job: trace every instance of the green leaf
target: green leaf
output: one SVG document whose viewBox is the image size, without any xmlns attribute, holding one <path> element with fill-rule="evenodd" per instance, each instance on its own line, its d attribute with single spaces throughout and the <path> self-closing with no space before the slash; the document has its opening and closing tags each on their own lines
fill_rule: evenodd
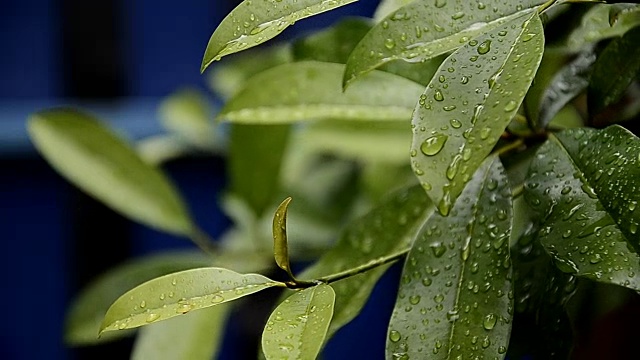
<svg viewBox="0 0 640 360">
<path fill-rule="evenodd" d="M 372 27 L 370 19 L 366 18 L 348 17 L 340 21 L 328 28 L 298 40 L 293 43 L 292 50 L 295 61 L 313 60 L 318 61 L 340 63 L 345 64 L 352 50 Z"/>
<path fill-rule="evenodd" d="M 284 284 L 258 274 L 240 274 L 224 268 L 208 267 L 183 271 L 156 278 L 140 285 L 124 294 L 113 303 L 105 315 L 99 332 L 128 329 L 146 325 L 187 313 L 191 311 L 205 308 L 234 300 L 274 286 L 284 286 Z"/>
<path fill-rule="evenodd" d="M 567 64 L 554 76 L 542 95 L 539 106 L 537 126 L 544 129 L 559 112 L 566 105 L 587 88 L 592 71 L 593 65 L 596 59 L 596 55 L 592 49 L 588 49 L 579 54 Z"/>
<path fill-rule="evenodd" d="M 596 4 L 583 16 L 580 26 L 576 27 L 571 33 L 567 41 L 567 45 L 570 50 L 577 51 L 581 50 L 585 46 L 609 38 L 620 36 L 632 28 L 640 24 L 640 5 L 629 3 L 622 3 L 618 4 Z"/>
<path fill-rule="evenodd" d="M 215 358 L 221 346 L 225 323 L 230 307 L 224 305 L 204 309 L 196 313 L 191 313 L 147 326 L 141 329 L 136 339 L 131 357 L 132 360 L 173 360 L 178 359 L 201 360 L 210 360 Z"/>
<path fill-rule="evenodd" d="M 416 0 L 381 0 L 376 9 L 374 15 L 374 20 L 379 21 L 383 20 L 386 17 L 393 12 L 410 3 Z"/>
<path fill-rule="evenodd" d="M 609 43 L 599 56 L 594 65 L 593 70 L 593 74 L 589 82 L 588 93 L 588 107 L 591 114 L 598 114 L 608 106 L 617 102 L 621 99 L 625 91 L 640 72 L 640 26 L 639 26 L 628 31 L 620 38 L 615 39 Z"/>
<path fill-rule="evenodd" d="M 256 46 L 273 38 L 279 34 L 289 26 L 302 19 L 357 1 L 358 0 L 301 0 L 293 1 L 271 0 L 245 0 L 227 15 L 219 25 L 211 37 L 206 48 L 201 68 L 202 73 L 214 61 L 218 60 L 224 56 Z"/>
<path fill-rule="evenodd" d="M 230 181 L 231 191 L 250 205 L 256 216 L 260 217 L 271 203 L 278 188 L 280 172 L 283 156 L 289 140 L 290 125 L 259 125 L 233 124 L 230 130 L 229 153 L 227 164 Z"/>
<path fill-rule="evenodd" d="M 315 359 L 319 353 L 327 333 L 333 315 L 335 299 L 335 293 L 331 285 L 321 284 L 296 292 L 285 300 L 272 312 L 262 335 L 262 347 L 266 359 Z"/>
<path fill-rule="evenodd" d="M 396 164 L 407 164 L 407 149 L 411 142 L 410 124 L 396 121 L 373 121 L 351 122 L 337 120 L 335 121 L 323 121 L 311 123 L 301 131 L 297 142 L 301 145 L 293 148 L 298 150 L 302 147 L 313 152 L 332 154 L 346 159 L 350 159 L 362 162 L 378 162 Z"/>
<path fill-rule="evenodd" d="M 520 17 L 523 10 L 545 2 L 541 0 L 505 1 L 499 0 L 492 0 L 480 2 L 453 0 L 430 0 L 428 1 L 414 1 L 391 14 L 373 28 L 356 47 L 349 58 L 343 80 L 345 86 L 366 73 L 390 61 L 401 60 L 413 63 L 423 61 L 456 49 L 472 38 L 484 34 L 502 26 L 511 19 Z"/>
<path fill-rule="evenodd" d="M 292 198 L 288 197 L 280 204 L 275 213 L 272 224 L 272 229 L 274 244 L 274 255 L 276 263 L 282 270 L 286 271 L 290 278 L 290 279 L 294 279 L 291 269 L 288 250 L 287 233 L 286 223 L 287 221 L 287 210 Z"/>
<path fill-rule="evenodd" d="M 208 83 L 212 90 L 224 99 L 228 99 L 241 90 L 247 80 L 251 77 L 267 69 L 292 61 L 292 51 L 289 43 L 255 48 L 236 54 L 224 59 L 212 69 L 208 78 Z"/>
<path fill-rule="evenodd" d="M 340 79 L 344 70 L 344 65 L 310 61 L 282 65 L 266 71 L 250 79 L 243 90 L 227 102 L 218 117 L 235 122 L 248 123 L 288 123 L 300 120 L 319 119 L 370 120 L 405 120 L 410 118 L 415 100 L 423 90 L 422 86 L 399 76 L 383 72 L 375 72 L 343 93 L 340 84 Z"/>
<path fill-rule="evenodd" d="M 315 279 L 366 264 L 371 261 L 406 249 L 411 243 L 416 233 L 433 210 L 432 205 L 425 193 L 418 185 L 397 191 L 379 205 L 364 216 L 351 222 L 342 234 L 334 247 L 324 255 L 311 267 L 298 277 L 305 279 Z M 336 300 L 334 316 L 329 329 L 329 337 L 357 316 L 367 300 L 374 286 L 390 265 L 385 265 L 363 273 L 330 284 L 336 292 Z"/>
<path fill-rule="evenodd" d="M 39 112 L 31 116 L 28 121 L 29 134 L 36 147 L 49 163 L 68 180 L 86 192 L 122 214 L 151 227 L 179 235 L 190 235 L 194 230 L 194 225 L 180 196 L 167 176 L 157 168 L 144 162 L 136 153 L 131 146 L 108 129 L 92 116 L 75 110 L 65 109 L 52 109 Z"/>
<path fill-rule="evenodd" d="M 417 104 L 412 121 L 413 141 L 411 149 L 411 164 L 421 183 L 442 214 L 446 215 L 457 197 L 480 164 L 490 152 L 517 111 L 531 83 L 541 59 L 544 46 L 544 37 L 542 24 L 536 10 L 527 10 L 501 26 L 468 42 L 445 60 Z"/>
<path fill-rule="evenodd" d="M 509 340 L 513 314 L 512 270 L 509 252 L 509 240 L 512 223 L 512 209 L 511 192 L 504 169 L 497 158 L 492 157 L 487 159 L 469 182 L 453 207 L 449 216 L 436 214 L 427 221 L 418 235 L 406 259 L 397 299 L 389 327 L 387 346 L 387 358 L 424 358 L 427 353 L 429 359 L 489 358 L 504 358 Z"/>
<path fill-rule="evenodd" d="M 206 266 L 212 264 L 212 259 L 200 252 L 194 252 L 180 253 L 173 252 L 164 254 L 160 254 L 133 260 L 113 268 L 95 279 L 76 296 L 69 308 L 65 318 L 65 342 L 70 345 L 88 345 L 110 340 L 130 333 L 125 332 L 105 334 L 99 338 L 98 337 L 101 322 L 105 313 L 111 304 L 121 295 L 132 288 L 156 277 L 191 268 Z"/>
<path fill-rule="evenodd" d="M 618 126 L 612 126 L 602 131 L 587 129 L 570 129 L 550 138 L 539 150 L 531 166 L 529 178 L 525 187 L 525 196 L 530 205 L 539 215 L 541 222 L 540 241 L 562 271 L 601 282 L 617 284 L 636 290 L 640 290 L 640 264 L 638 226 L 640 222 L 640 211 L 635 210 L 640 197 L 640 140 L 626 130 Z"/>
<path fill-rule="evenodd" d="M 201 148 L 210 149 L 217 145 L 215 142 L 215 130 L 213 124 L 213 110 L 211 105 L 203 93 L 194 89 L 188 88 L 177 91 L 162 101 L 159 108 L 159 115 L 162 125 L 168 130 L 175 133 L 188 142 Z"/>
</svg>

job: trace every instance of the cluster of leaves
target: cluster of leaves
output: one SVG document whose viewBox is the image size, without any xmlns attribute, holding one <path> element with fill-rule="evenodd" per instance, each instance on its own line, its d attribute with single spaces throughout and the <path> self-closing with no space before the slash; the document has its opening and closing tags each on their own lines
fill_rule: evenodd
<svg viewBox="0 0 640 360">
<path fill-rule="evenodd" d="M 104 276 L 82 294 L 68 315 L 68 342 L 86 344 L 129 333 L 123 330 L 144 326 L 132 357 L 208 359 L 213 356 L 229 305 L 220 305 L 271 287 L 289 288 L 265 324 L 261 348 L 265 358 L 315 359 L 328 338 L 358 315 L 378 280 L 393 261 L 405 260 L 395 306 L 388 326 L 386 358 L 501 358 L 518 351 L 546 358 L 566 358 L 572 346 L 570 323 L 566 308 L 580 278 L 640 291 L 640 140 L 619 124 L 639 116 L 640 5 L 561 0 L 485 1 L 439 0 L 382 0 L 373 18 L 347 18 L 324 30 L 267 48 L 258 48 L 224 59 L 211 74 L 212 90 L 226 101 L 216 116 L 223 124 L 212 126 L 202 95 L 182 91 L 168 99 L 160 110 L 170 135 L 147 140 L 136 150 L 90 115 L 69 109 L 51 109 L 34 114 L 28 123 L 32 139 L 46 159 L 73 183 L 121 213 L 149 226 L 192 239 L 206 254 L 169 255 L 134 261 Z M 186 206 L 159 166 L 163 161 L 195 151 L 225 154 L 231 183 L 221 203 L 236 223 L 221 240 L 212 244 L 192 220 Z M 212 35 L 204 56 L 202 70 L 221 58 L 266 42 L 300 19 L 349 4 L 355 0 L 245 0 L 227 16 Z M 510 342 L 514 318 L 532 314 L 545 345 Z M 269 270 L 271 240 L 276 265 L 286 272 L 288 280 L 279 281 L 253 273 Z M 318 260 L 296 278 L 291 260 Z M 288 212 L 290 197 L 276 207 L 278 200 L 290 195 L 300 204 Z M 179 337 L 182 346 L 167 348 L 166 339 Z"/>
</svg>

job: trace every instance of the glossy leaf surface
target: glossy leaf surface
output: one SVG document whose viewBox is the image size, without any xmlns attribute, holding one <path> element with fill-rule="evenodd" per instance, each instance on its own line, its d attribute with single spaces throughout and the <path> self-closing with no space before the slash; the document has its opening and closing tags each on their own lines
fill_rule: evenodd
<svg viewBox="0 0 640 360">
<path fill-rule="evenodd" d="M 167 275 L 146 282 L 124 294 L 113 303 L 105 315 L 100 331 L 122 330 L 150 324 L 162 320 L 185 314 L 193 310 L 197 310 L 224 303 L 275 286 L 285 285 L 258 274 L 240 274 L 227 269 L 210 267 L 188 270 Z"/>
<path fill-rule="evenodd" d="M 588 94 L 589 112 L 596 115 L 608 106 L 617 102 L 621 99 L 625 91 L 640 72 L 640 26 L 627 31 L 622 37 L 612 40 L 600 54 L 594 65 L 593 74 L 589 83 Z M 640 12 L 638 16 L 640 19 Z"/>
<path fill-rule="evenodd" d="M 374 14 L 374 18 L 376 21 L 380 21 L 387 17 L 388 15 L 406 5 L 410 3 L 415 0 L 381 0 L 378 5 L 376 9 Z"/>
<path fill-rule="evenodd" d="M 386 359 L 413 358 L 445 359 L 474 358 L 504 358 L 509 340 L 513 310 L 513 299 L 511 277 L 512 270 L 509 252 L 509 240 L 512 223 L 512 209 L 511 192 L 503 166 L 494 156 L 487 159 L 470 180 L 448 216 L 434 215 L 425 224 L 415 241 L 406 259 L 397 299 L 389 327 Z"/>
<path fill-rule="evenodd" d="M 568 47 L 576 51 L 587 45 L 609 38 L 620 36 L 630 29 L 640 24 L 640 5 L 629 3 L 623 3 L 619 4 L 596 4 L 583 16 L 580 26 L 576 27 L 571 33 L 567 41 Z"/>
<path fill-rule="evenodd" d="M 324 342 L 333 314 L 335 299 L 335 293 L 330 285 L 321 284 L 294 293 L 277 306 L 270 316 L 262 335 L 262 349 L 267 360 L 274 359 L 298 359 L 303 360 L 316 358 Z"/>
<path fill-rule="evenodd" d="M 542 95 L 539 107 L 537 124 L 539 128 L 545 128 L 560 110 L 588 87 L 592 71 L 593 65 L 596 59 L 596 55 L 593 50 L 589 49 L 580 53 L 554 76 Z"/>
<path fill-rule="evenodd" d="M 117 298 L 130 289 L 156 277 L 191 268 L 211 265 L 212 259 L 200 252 L 184 253 L 170 252 L 172 253 L 160 254 L 133 260 L 113 268 L 104 274 L 97 278 L 79 293 L 70 306 L 65 321 L 65 342 L 72 345 L 87 345 L 97 343 L 127 334 L 127 332 L 105 334 L 98 339 L 99 328 L 105 313 L 109 307 Z"/>
<path fill-rule="evenodd" d="M 518 12 L 545 2 L 541 0 L 508 1 L 494 0 L 480 2 L 461 0 L 423 0 L 412 2 L 392 13 L 374 27 L 356 47 L 350 56 L 345 72 L 343 82 L 345 86 L 364 74 L 388 62 L 395 60 L 403 60 L 409 62 L 419 62 L 456 49 L 473 38 L 502 26 L 511 18 L 521 16 Z"/>
<path fill-rule="evenodd" d="M 350 223 L 336 245 L 310 268 L 300 275 L 300 279 L 315 279 L 366 264 L 370 261 L 386 255 L 392 254 L 407 248 L 426 219 L 432 212 L 432 205 L 425 193 L 418 185 L 397 192 L 366 215 Z M 334 314 L 329 331 L 329 336 L 353 319 L 363 307 L 376 283 L 388 267 L 387 265 L 378 267 L 364 273 L 335 282 L 331 284 L 336 294 L 336 300 Z"/>
<path fill-rule="evenodd" d="M 271 0 L 245 0 L 227 15 L 219 25 L 211 37 L 207 46 L 202 63 L 201 71 L 205 70 L 212 62 L 218 60 L 224 56 L 256 46 L 273 38 L 297 21 L 354 2 L 358 0 L 301 0 L 293 1 Z"/>
<path fill-rule="evenodd" d="M 535 10 L 524 12 L 505 24 L 468 42 L 444 61 L 417 104 L 412 121 L 413 140 L 411 148 L 411 164 L 422 185 L 437 206 L 440 213 L 446 215 L 467 182 L 481 163 L 490 152 L 517 111 L 529 87 L 541 60 L 544 44 L 544 35 L 541 21 Z"/>
<path fill-rule="evenodd" d="M 423 90 L 422 86 L 399 76 L 383 72 L 374 73 L 343 92 L 339 83 L 344 69 L 344 65 L 311 61 L 285 64 L 266 71 L 250 79 L 243 90 L 231 99 L 220 112 L 219 118 L 242 123 L 288 123 L 300 120 L 319 119 L 369 120 L 405 120 L 410 119 L 415 100 Z"/>
<path fill-rule="evenodd" d="M 29 134 L 37 149 L 53 167 L 69 181 L 118 212 L 148 226 L 175 234 L 190 235 L 194 226 L 181 197 L 167 176 L 157 168 L 144 162 L 131 146 L 92 116 L 75 110 L 52 109 L 39 112 L 30 117 L 28 123 Z"/>
<path fill-rule="evenodd" d="M 210 360 L 215 357 L 221 346 L 221 341 L 224 334 L 225 322 L 229 308 L 228 304 L 204 309 L 196 313 L 191 313 L 141 328 L 137 336 L 131 356 L 131 360 L 173 360 L 178 359 L 201 360 Z"/>
<path fill-rule="evenodd" d="M 635 210 L 640 199 L 640 140 L 619 126 L 612 126 L 604 130 L 580 129 L 569 130 L 550 138 L 539 150 L 531 166 L 529 178 L 526 183 L 526 198 L 531 207 L 539 213 L 543 222 L 539 235 L 540 241 L 562 271 L 602 282 L 617 284 L 637 290 L 640 289 L 640 264 L 638 227 L 640 223 L 640 212 Z"/>
</svg>

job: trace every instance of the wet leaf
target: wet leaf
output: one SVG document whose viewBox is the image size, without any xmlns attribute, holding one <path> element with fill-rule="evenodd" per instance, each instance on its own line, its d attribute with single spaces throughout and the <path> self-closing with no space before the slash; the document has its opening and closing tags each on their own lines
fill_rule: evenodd
<svg viewBox="0 0 640 360">
<path fill-rule="evenodd" d="M 53 167 L 69 181 L 118 212 L 148 226 L 171 233 L 188 236 L 194 231 L 194 226 L 182 199 L 167 176 L 157 168 L 143 161 L 131 146 L 89 114 L 69 109 L 51 109 L 36 113 L 29 118 L 28 123 L 29 134 L 37 149 Z"/>
<path fill-rule="evenodd" d="M 250 79 L 243 90 L 227 102 L 218 118 L 241 123 L 288 123 L 301 120 L 320 119 L 371 120 L 405 120 L 410 119 L 415 100 L 423 90 L 422 86 L 399 76 L 383 72 L 373 73 L 343 93 L 339 83 L 345 66 L 338 64 L 309 61 L 281 65 L 264 72 Z"/>
<path fill-rule="evenodd" d="M 279 179 L 283 159 L 290 137 L 290 125 L 232 124 L 229 134 L 229 155 L 227 161 L 227 166 L 231 191 L 245 201 L 252 209 L 257 217 L 260 217 L 272 202 L 279 185 Z"/>
<path fill-rule="evenodd" d="M 561 109 L 587 88 L 592 71 L 593 65 L 596 59 L 596 55 L 592 49 L 588 49 L 579 54 L 567 64 L 554 76 L 542 95 L 540 102 L 538 119 L 537 124 L 539 128 L 545 128 L 558 113 Z"/>
<path fill-rule="evenodd" d="M 539 149 L 530 169 L 529 178 L 526 183 L 525 194 L 528 203 L 538 214 L 541 222 L 540 241 L 559 269 L 567 273 L 585 277 L 600 282 L 617 284 L 636 290 L 640 289 L 640 264 L 638 227 L 640 223 L 640 211 L 635 210 L 640 197 L 640 158 L 640 141 L 626 130 L 618 126 L 612 126 L 602 131 L 587 129 L 571 129 L 552 137 Z"/>
<path fill-rule="evenodd" d="M 366 33 L 371 29 L 372 25 L 370 19 L 366 18 L 348 17 L 340 21 L 328 28 L 300 39 L 294 42 L 292 48 L 294 59 L 298 61 L 312 60 L 326 62 L 331 62 L 345 64 L 349 55 L 353 49 Z"/>
<path fill-rule="evenodd" d="M 200 252 L 194 252 L 182 253 L 172 252 L 135 259 L 117 266 L 95 279 L 76 296 L 68 310 L 65 320 L 65 343 L 72 345 L 86 345 L 98 343 L 110 340 L 114 338 L 131 334 L 127 331 L 105 334 L 98 339 L 99 328 L 104 315 L 111 304 L 121 295 L 132 288 L 156 277 L 191 268 L 211 265 L 212 259 Z"/>
<path fill-rule="evenodd" d="M 568 359 L 573 343 L 573 332 L 565 306 L 576 290 L 577 280 L 574 276 L 562 272 L 553 264 L 552 259 L 543 248 L 538 238 L 539 227 L 535 222 L 533 214 L 522 197 L 517 199 L 514 204 L 519 201 L 521 206 L 514 206 L 514 221 L 520 221 L 525 223 L 523 232 L 518 235 L 511 251 L 514 273 L 513 277 L 515 310 L 514 323 L 519 325 L 513 328 L 508 354 L 509 358 L 519 358 L 532 355 L 537 359 Z M 532 343 L 532 337 L 540 340 Z"/>
<path fill-rule="evenodd" d="M 315 279 L 366 264 L 382 256 L 389 255 L 407 248 L 426 219 L 431 214 L 433 209 L 430 201 L 419 185 L 397 191 L 366 215 L 350 223 L 335 246 L 318 260 L 315 264 L 300 275 L 300 279 Z M 331 284 L 336 294 L 336 300 L 334 314 L 328 333 L 328 337 L 332 336 L 336 331 L 356 317 L 366 302 L 374 286 L 390 265 L 384 265 L 361 274 L 338 281 Z"/>
<path fill-rule="evenodd" d="M 256 46 L 273 38 L 297 21 L 356 1 L 357 0 L 301 0 L 293 1 L 271 0 L 246 0 L 241 3 L 225 17 L 214 32 L 209 41 L 204 55 L 201 68 L 202 73 L 214 61 L 218 60 L 224 56 Z"/>
<path fill-rule="evenodd" d="M 380 21 L 387 17 L 388 15 L 406 5 L 410 3 L 415 0 L 381 0 L 376 8 L 373 19 L 377 21 Z"/>
<path fill-rule="evenodd" d="M 287 233 L 286 223 L 287 221 L 287 210 L 292 198 L 288 197 L 278 207 L 274 216 L 272 224 L 272 229 L 274 244 L 274 255 L 276 263 L 282 270 L 286 271 L 290 278 L 290 279 L 294 279 L 291 269 L 288 250 Z"/>
<path fill-rule="evenodd" d="M 507 1 L 492 0 L 480 2 L 452 0 L 429 0 L 427 1 L 414 1 L 392 13 L 374 27 L 357 46 L 349 57 L 343 80 L 345 86 L 366 73 L 390 61 L 401 60 L 414 63 L 429 59 L 456 49 L 475 37 L 502 26 L 512 18 L 521 16 L 518 12 L 545 2 L 541 0 Z"/>
<path fill-rule="evenodd" d="M 204 309 L 196 313 L 192 313 L 143 327 L 136 338 L 131 357 L 132 360 L 173 360 L 178 359 L 201 360 L 210 360 L 215 357 L 220 348 L 225 328 L 225 321 L 230 308 L 227 304 Z"/>
<path fill-rule="evenodd" d="M 632 28 L 640 24 L 640 5 L 629 3 L 622 3 L 620 4 L 596 4 L 583 16 L 580 26 L 576 27 L 571 33 L 567 41 L 567 45 L 571 50 L 578 51 L 585 46 L 609 38 L 620 36 Z"/>
<path fill-rule="evenodd" d="M 544 35 L 541 21 L 535 10 L 528 10 L 501 26 L 468 42 L 445 60 L 420 99 L 414 112 L 412 121 L 413 141 L 411 148 L 411 163 L 415 173 L 441 214 L 446 215 L 465 185 L 480 164 L 490 152 L 517 111 L 529 87 L 541 60 L 544 44 Z"/>
<path fill-rule="evenodd" d="M 191 311 L 205 308 L 231 301 L 274 286 L 284 286 L 284 284 L 258 274 L 240 274 L 224 268 L 207 267 L 183 271 L 159 277 L 144 283 L 130 290 L 115 301 L 106 313 L 99 332 L 128 329 L 146 325 L 187 313 Z"/>
<path fill-rule="evenodd" d="M 287 298 L 273 311 L 268 320 L 262 336 L 262 348 L 266 359 L 315 359 L 319 353 L 327 333 L 333 314 L 335 299 L 335 293 L 330 285 L 322 284 L 296 292 Z"/>
<path fill-rule="evenodd" d="M 390 322 L 386 347 L 387 359 L 417 358 L 441 359 L 478 358 L 504 358 L 510 337 L 513 309 L 512 270 L 509 252 L 509 240 L 512 223 L 512 211 L 511 190 L 503 167 L 497 158 L 491 157 L 484 162 L 467 185 L 453 207 L 449 216 L 435 214 L 427 221 L 414 242 L 405 262 L 395 307 Z"/>
<path fill-rule="evenodd" d="M 612 40 L 599 55 L 593 67 L 593 74 L 589 82 L 588 93 L 588 106 L 590 114 L 598 114 L 608 106 L 614 104 L 620 100 L 631 83 L 640 73 L 640 25 L 625 33 L 622 37 Z M 638 16 L 640 19 L 640 12 Z"/>
</svg>

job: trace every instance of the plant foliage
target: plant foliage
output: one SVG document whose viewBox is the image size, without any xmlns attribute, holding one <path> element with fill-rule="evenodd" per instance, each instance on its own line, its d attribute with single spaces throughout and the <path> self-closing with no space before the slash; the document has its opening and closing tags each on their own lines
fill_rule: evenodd
<svg viewBox="0 0 640 360">
<path fill-rule="evenodd" d="M 169 256 L 135 261 L 100 278 L 78 298 L 68 317 L 67 341 L 75 345 L 97 343 L 115 333 L 142 326 L 132 357 L 209 359 L 216 354 L 227 315 L 238 299 L 269 288 L 286 288 L 263 328 L 260 353 L 267 359 L 313 359 L 320 355 L 326 343 L 360 313 L 382 275 L 395 262 L 404 262 L 386 338 L 386 359 L 462 359 L 533 355 L 539 358 L 568 358 L 573 347 L 571 306 L 589 301 L 574 295 L 579 284 L 611 284 L 638 293 L 640 288 L 640 146 L 633 122 L 640 120 L 640 6 L 630 3 L 606 4 L 594 1 L 414 0 L 382 0 L 373 18 L 347 18 L 325 29 L 270 47 L 260 46 L 297 21 L 348 4 L 356 0 L 244 0 L 219 24 L 206 47 L 201 71 L 211 66 L 211 91 L 225 102 L 214 125 L 207 117 L 206 95 L 181 91 L 167 99 L 159 111 L 172 141 L 156 143 L 139 152 L 92 116 L 76 109 L 48 109 L 35 113 L 27 122 L 33 143 L 54 168 L 75 185 L 130 219 L 163 231 L 191 238 L 205 252 L 201 257 Z M 212 243 L 191 218 L 179 192 L 162 169 L 163 159 L 190 155 L 196 150 L 226 156 L 230 181 L 221 205 L 235 223 L 219 241 Z M 530 333 L 545 340 L 540 347 L 521 337 L 525 319 L 532 319 Z M 182 346 L 160 351 L 167 340 L 180 337 Z M 276 281 L 258 273 L 269 270 L 286 278 Z M 297 275 L 296 264 L 313 262 Z M 98 299 L 101 306 L 91 309 L 86 305 Z M 226 125 L 226 143 L 218 143 Z"/>
</svg>

